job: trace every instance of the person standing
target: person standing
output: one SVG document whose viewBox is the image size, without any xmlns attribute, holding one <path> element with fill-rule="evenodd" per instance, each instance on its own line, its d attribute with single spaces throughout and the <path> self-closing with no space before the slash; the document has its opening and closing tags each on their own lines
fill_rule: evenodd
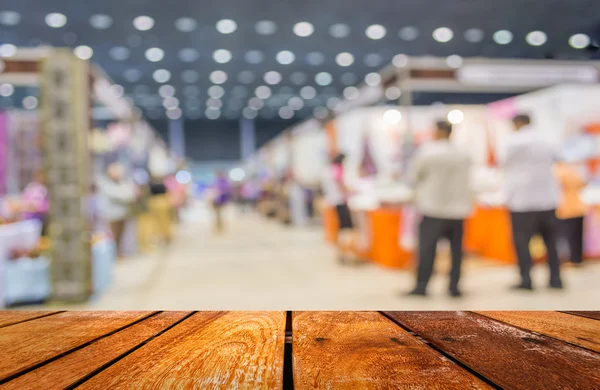
<svg viewBox="0 0 600 390">
<path fill-rule="evenodd" d="M 532 257 L 530 251 L 530 241 L 535 234 L 540 234 L 546 247 L 548 264 L 550 269 L 550 278 L 549 287 L 559 289 L 563 287 L 560 274 L 560 262 L 557 249 L 557 241 L 559 229 L 559 224 L 556 215 L 556 209 L 559 202 L 559 188 L 558 183 L 553 173 L 553 166 L 558 160 L 558 151 L 552 144 L 547 141 L 547 136 L 533 127 L 529 116 L 521 114 L 513 118 L 514 133 L 508 138 L 505 155 L 501 159 L 501 164 L 504 169 L 507 189 L 507 205 L 510 211 L 512 224 L 513 239 L 519 266 L 521 281 L 512 289 L 525 290 L 533 290 L 530 273 L 532 265 Z"/>
<path fill-rule="evenodd" d="M 573 265 L 581 265 L 583 261 L 583 241 L 584 217 L 587 211 L 587 208 L 580 196 L 580 191 L 587 185 L 582 175 L 580 174 L 575 167 L 562 161 L 555 166 L 555 174 L 559 182 L 562 189 L 560 201 L 556 213 L 559 220 L 562 236 L 566 239 L 569 248 L 570 260 Z"/>
<path fill-rule="evenodd" d="M 408 173 L 408 183 L 413 189 L 415 206 L 423 216 L 418 229 L 418 263 L 416 287 L 408 295 L 426 296 L 427 286 L 433 271 L 438 240 L 446 238 L 450 241 L 451 253 L 451 265 L 449 289 L 450 297 L 461 297 L 459 286 L 463 253 L 463 220 L 471 214 L 473 205 L 473 195 L 470 183 L 470 173 L 471 161 L 470 156 L 451 143 L 452 125 L 444 120 L 436 123 L 434 141 L 421 147 L 413 157 Z"/>
<path fill-rule="evenodd" d="M 224 232 L 224 222 L 222 213 L 223 209 L 231 199 L 232 195 L 232 187 L 225 173 L 221 172 L 217 172 L 215 182 L 213 187 L 214 193 L 214 197 L 212 200 L 212 204 L 215 215 L 215 230 L 218 235 Z"/>
</svg>

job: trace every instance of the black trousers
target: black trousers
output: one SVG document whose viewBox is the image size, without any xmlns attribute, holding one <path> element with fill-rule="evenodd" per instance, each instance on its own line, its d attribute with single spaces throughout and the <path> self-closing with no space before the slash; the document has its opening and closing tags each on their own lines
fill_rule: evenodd
<svg viewBox="0 0 600 390">
<path fill-rule="evenodd" d="M 584 224 L 584 217 L 575 217 L 577 218 L 563 219 L 560 220 L 560 232 L 562 237 L 567 241 L 569 249 L 570 261 L 574 263 L 581 264 L 583 261 L 583 246 L 584 240 L 583 236 Z"/>
<path fill-rule="evenodd" d="M 540 234 L 546 247 L 547 255 L 547 259 L 550 271 L 550 284 L 554 286 L 561 286 L 560 267 L 560 262 L 557 249 L 557 243 L 559 232 L 559 222 L 555 214 L 555 210 L 548 210 L 546 211 L 518 212 L 511 212 L 513 239 L 518 260 L 522 284 L 526 286 L 531 286 L 531 278 L 530 274 L 532 265 L 532 260 L 529 247 L 531 238 L 536 234 Z"/>
<path fill-rule="evenodd" d="M 416 290 L 420 292 L 426 292 L 427 285 L 432 274 L 436 255 L 437 244 L 440 239 L 446 238 L 450 241 L 451 253 L 450 290 L 457 291 L 461 272 L 461 268 L 463 253 L 463 233 L 464 231 L 462 219 L 441 219 L 424 216 L 419 227 L 418 271 L 417 274 L 417 285 Z"/>
</svg>

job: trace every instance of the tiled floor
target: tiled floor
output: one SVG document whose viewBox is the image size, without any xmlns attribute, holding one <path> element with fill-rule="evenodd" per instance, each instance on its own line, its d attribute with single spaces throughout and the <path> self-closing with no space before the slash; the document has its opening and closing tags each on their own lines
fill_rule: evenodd
<svg viewBox="0 0 600 390">
<path fill-rule="evenodd" d="M 600 262 L 590 263 L 581 269 L 564 268 L 565 291 L 550 291 L 546 289 L 547 268 L 542 266 L 535 267 L 534 280 L 539 288 L 534 293 L 512 292 L 506 288 L 516 281 L 517 272 L 515 267 L 500 266 L 472 259 L 466 261 L 463 278 L 464 299 L 454 300 L 445 296 L 446 276 L 440 273 L 433 278 L 430 298 L 405 298 L 400 294 L 412 287 L 413 277 L 411 272 L 388 270 L 375 265 L 356 267 L 343 267 L 337 264 L 332 249 L 326 245 L 320 228 L 287 228 L 252 214 L 243 214 L 230 210 L 228 232 L 222 236 L 215 236 L 210 232 L 208 211 L 197 206 L 188 214 L 185 222 L 179 227 L 176 241 L 171 248 L 147 257 L 131 258 L 117 265 L 115 281 L 110 291 L 96 301 L 82 307 L 67 307 L 71 309 L 115 309 L 122 310 L 145 309 L 196 310 L 226 309 L 233 310 L 416 310 L 509 309 L 534 310 L 557 309 L 597 309 L 600 298 Z"/>
</svg>

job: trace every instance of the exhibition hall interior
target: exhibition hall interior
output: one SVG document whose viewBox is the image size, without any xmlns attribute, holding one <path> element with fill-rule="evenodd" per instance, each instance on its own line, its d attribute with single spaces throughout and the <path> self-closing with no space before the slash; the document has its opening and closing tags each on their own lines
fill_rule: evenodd
<svg viewBox="0 0 600 390">
<path fill-rule="evenodd" d="M 600 3 L 596 0 L 451 0 L 340 0 L 156 1 L 0 0 L 0 308 L 21 310 L 587 310 L 599 309 L 600 278 Z"/>
</svg>

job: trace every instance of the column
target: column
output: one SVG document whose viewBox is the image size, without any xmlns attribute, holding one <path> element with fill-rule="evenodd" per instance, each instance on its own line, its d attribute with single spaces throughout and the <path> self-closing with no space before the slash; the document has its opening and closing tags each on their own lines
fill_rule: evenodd
<svg viewBox="0 0 600 390">
<path fill-rule="evenodd" d="M 255 121 L 251 119 L 243 117 L 240 120 L 240 128 L 241 150 L 241 159 L 244 160 L 248 159 L 255 152 L 256 148 Z"/>
</svg>

